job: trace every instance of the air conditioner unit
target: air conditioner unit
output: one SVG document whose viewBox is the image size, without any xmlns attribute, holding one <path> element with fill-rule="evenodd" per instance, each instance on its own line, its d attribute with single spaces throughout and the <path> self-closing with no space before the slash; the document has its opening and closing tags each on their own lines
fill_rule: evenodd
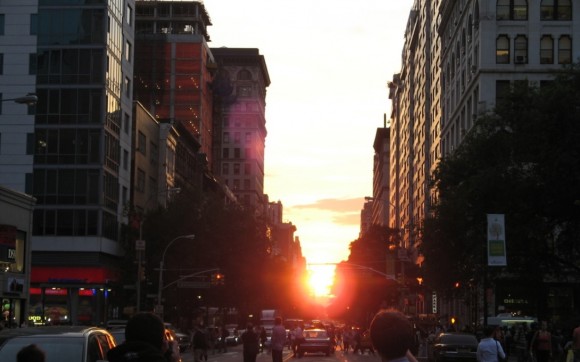
<svg viewBox="0 0 580 362">
<path fill-rule="evenodd" d="M 525 56 L 516 56 L 515 63 L 518 64 L 525 64 L 527 61 L 527 57 Z"/>
</svg>

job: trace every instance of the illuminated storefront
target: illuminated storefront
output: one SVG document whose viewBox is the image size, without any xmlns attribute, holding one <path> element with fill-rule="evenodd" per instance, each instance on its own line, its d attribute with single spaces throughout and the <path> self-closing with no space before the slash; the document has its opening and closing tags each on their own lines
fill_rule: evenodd
<svg viewBox="0 0 580 362">
<path fill-rule="evenodd" d="M 80 325 L 96 325 L 104 323 L 108 318 L 110 305 L 109 301 L 111 290 L 107 282 L 117 277 L 105 268 L 93 267 L 35 267 L 32 271 L 28 320 L 36 325 L 48 324 L 53 325 L 63 324 Z"/>
</svg>

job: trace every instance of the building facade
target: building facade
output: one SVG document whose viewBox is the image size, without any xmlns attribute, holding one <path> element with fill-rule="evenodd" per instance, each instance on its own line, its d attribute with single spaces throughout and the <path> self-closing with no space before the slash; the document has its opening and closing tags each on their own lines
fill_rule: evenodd
<svg viewBox="0 0 580 362">
<path fill-rule="evenodd" d="M 390 198 L 393 208 L 399 207 L 398 215 L 404 235 L 404 246 L 415 263 L 420 264 L 422 258 L 416 251 L 421 239 L 420 231 L 422 220 L 430 213 L 430 204 L 437 201 L 436 191 L 429 188 L 428 181 L 437 166 L 438 161 L 456 150 L 479 116 L 492 111 L 504 93 L 516 82 L 526 82 L 531 85 L 539 85 L 550 80 L 558 69 L 580 58 L 580 8 L 570 0 L 554 1 L 467 0 L 435 1 L 415 0 L 411 11 L 406 30 L 401 71 L 394 75 L 389 85 L 389 96 L 392 106 L 391 121 L 391 169 Z M 498 311 L 510 309 L 502 302 L 511 299 L 505 297 L 512 289 L 497 284 L 494 295 L 489 300 L 488 315 L 495 315 Z M 432 310 L 442 315 L 455 315 L 467 313 L 456 301 L 434 296 L 435 303 Z M 466 321 L 470 318 L 465 314 L 461 320 Z M 569 294 L 554 291 L 559 295 Z"/>
<path fill-rule="evenodd" d="M 263 213 L 266 209 L 267 201 L 264 195 L 264 166 L 265 142 L 267 134 L 265 113 L 266 101 L 266 88 L 271 84 L 264 56 L 260 54 L 258 49 L 248 48 L 213 48 L 211 49 L 219 68 L 218 81 L 215 86 L 221 89 L 221 118 L 217 118 L 215 123 L 216 131 L 215 171 L 233 192 L 241 204 Z"/>
</svg>

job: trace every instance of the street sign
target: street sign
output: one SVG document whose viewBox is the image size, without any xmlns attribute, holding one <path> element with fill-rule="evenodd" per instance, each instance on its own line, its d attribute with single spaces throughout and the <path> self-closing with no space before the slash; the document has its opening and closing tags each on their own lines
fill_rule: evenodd
<svg viewBox="0 0 580 362">
<path fill-rule="evenodd" d="M 177 287 L 180 288 L 184 288 L 203 289 L 211 287 L 209 282 L 201 281 L 181 281 L 177 283 Z"/>
<path fill-rule="evenodd" d="M 142 251 L 145 250 L 145 240 L 136 240 L 135 243 L 135 250 L 140 251 L 138 250 Z"/>
</svg>

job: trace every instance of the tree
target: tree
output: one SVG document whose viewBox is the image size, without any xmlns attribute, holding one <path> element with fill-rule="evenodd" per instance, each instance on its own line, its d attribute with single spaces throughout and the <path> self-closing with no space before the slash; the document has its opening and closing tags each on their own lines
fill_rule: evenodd
<svg viewBox="0 0 580 362">
<path fill-rule="evenodd" d="M 502 270 L 503 275 L 517 276 L 521 283 L 536 283 L 548 275 L 555 277 L 573 274 L 576 281 L 580 275 L 579 255 L 580 219 L 580 113 L 580 67 L 576 64 L 558 74 L 553 81 L 543 83 L 541 87 L 518 83 L 505 95 L 493 113 L 480 117 L 455 152 L 441 160 L 432 182 L 439 199 L 432 207 L 432 215 L 426 218 L 421 250 L 425 258 L 425 281 L 436 290 L 451 289 L 456 281 L 466 282 L 478 276 L 485 261 L 486 213 L 505 213 L 508 267 Z"/>
</svg>

